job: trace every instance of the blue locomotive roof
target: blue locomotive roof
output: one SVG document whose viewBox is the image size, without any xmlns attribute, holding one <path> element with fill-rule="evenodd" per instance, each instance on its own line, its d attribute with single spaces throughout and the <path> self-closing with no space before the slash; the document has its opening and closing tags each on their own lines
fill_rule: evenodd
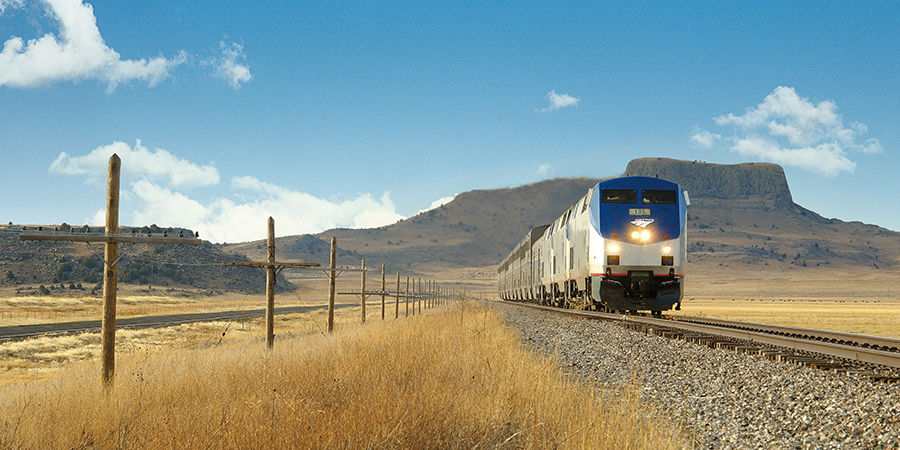
<svg viewBox="0 0 900 450">
<path fill-rule="evenodd" d="M 648 177 L 621 177 L 597 183 L 591 204 L 599 214 L 596 218 L 600 235 L 609 238 L 618 235 L 622 241 L 635 230 L 650 230 L 653 237 L 645 243 L 661 240 L 665 234 L 670 240 L 679 237 L 684 227 L 686 212 L 686 204 L 681 187 L 676 183 L 663 179 Z"/>
</svg>

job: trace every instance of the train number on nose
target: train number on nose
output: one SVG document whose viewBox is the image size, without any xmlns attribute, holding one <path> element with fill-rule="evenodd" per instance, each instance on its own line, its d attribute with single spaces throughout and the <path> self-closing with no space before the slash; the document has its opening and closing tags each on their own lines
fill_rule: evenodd
<svg viewBox="0 0 900 450">
<path fill-rule="evenodd" d="M 650 216 L 651 212 L 650 208 L 629 208 L 629 215 L 632 216 Z"/>
</svg>

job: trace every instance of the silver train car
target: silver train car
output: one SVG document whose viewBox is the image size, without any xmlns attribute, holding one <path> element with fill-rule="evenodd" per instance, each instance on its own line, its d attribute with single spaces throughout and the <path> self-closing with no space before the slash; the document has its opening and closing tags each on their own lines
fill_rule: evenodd
<svg viewBox="0 0 900 450">
<path fill-rule="evenodd" d="M 684 270 L 687 258 L 686 229 L 686 210 L 690 199 L 677 183 L 658 178 L 644 177 L 623 177 L 602 181 L 596 185 L 552 223 L 532 229 L 498 267 L 498 288 L 501 299 L 610 312 L 650 311 L 658 316 L 664 310 L 679 309 L 683 295 Z"/>
</svg>

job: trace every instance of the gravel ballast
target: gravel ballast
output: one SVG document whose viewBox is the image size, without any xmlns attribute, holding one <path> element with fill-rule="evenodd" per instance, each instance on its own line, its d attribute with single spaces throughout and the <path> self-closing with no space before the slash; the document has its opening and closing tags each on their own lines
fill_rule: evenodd
<svg viewBox="0 0 900 450">
<path fill-rule="evenodd" d="M 636 332 L 611 322 L 584 319 L 512 305 L 496 304 L 496 308 L 507 324 L 518 331 L 523 341 L 539 352 L 554 355 L 568 372 L 598 387 L 618 387 L 636 383 L 642 402 L 657 408 L 691 434 L 702 448 L 727 449 L 900 449 L 900 385 L 874 382 L 869 379 L 768 360 L 764 358 Z"/>
</svg>

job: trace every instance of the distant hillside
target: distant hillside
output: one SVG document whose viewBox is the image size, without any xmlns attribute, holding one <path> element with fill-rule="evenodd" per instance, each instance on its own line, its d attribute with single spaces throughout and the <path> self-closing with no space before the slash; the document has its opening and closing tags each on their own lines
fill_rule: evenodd
<svg viewBox="0 0 900 450">
<path fill-rule="evenodd" d="M 692 204 L 688 209 L 688 236 L 690 269 L 700 271 L 719 265 L 738 270 L 812 270 L 816 267 L 865 268 L 875 271 L 900 268 L 900 234 L 877 226 L 825 218 L 794 203 L 782 167 L 770 163 L 723 165 L 658 158 L 642 158 L 630 162 L 623 175 L 659 176 L 677 182 L 689 192 Z M 328 263 L 331 237 L 338 238 L 338 265 L 358 265 L 363 257 L 371 268 L 386 264 L 389 273 L 426 274 L 474 267 L 485 278 L 491 277 L 496 265 L 533 227 L 550 223 L 600 179 L 576 178 L 549 180 L 514 188 L 472 191 L 461 194 L 447 204 L 391 225 L 372 229 L 336 229 L 313 235 L 279 237 L 276 241 L 277 260 Z M 119 275 L 125 282 L 259 293 L 266 277 L 260 270 L 219 266 L 222 261 L 244 258 L 259 261 L 266 259 L 265 241 L 215 246 L 207 243 L 200 247 L 125 245 Z M 41 242 L 19 243 L 16 230 L 0 227 L 0 287 L 28 283 L 82 284 L 88 288 L 99 280 L 102 246 Z"/>
<path fill-rule="evenodd" d="M 120 244 L 119 283 L 163 287 L 171 287 L 234 292 L 259 292 L 265 288 L 265 275 L 257 269 L 242 267 L 222 267 L 222 261 L 247 261 L 245 256 L 233 253 L 224 252 L 220 246 L 205 242 L 200 246 Z M 21 227 L 0 226 L 0 286 L 22 288 L 43 285 L 54 294 L 67 295 L 80 295 L 99 290 L 102 285 L 104 244 L 22 241 L 17 238 Z M 59 227 L 47 224 L 47 230 Z"/>
<path fill-rule="evenodd" d="M 883 269 L 900 265 L 900 234 L 875 226 L 824 218 L 794 203 L 783 169 L 776 164 L 758 163 L 723 165 L 659 158 L 644 158 L 630 161 L 623 176 L 658 176 L 678 182 L 690 194 L 689 227 L 690 260 L 693 264 L 740 265 L 780 268 L 856 266 Z M 289 259 L 327 263 L 327 243 L 333 235 L 342 251 L 339 264 L 357 264 L 364 256 L 370 264 L 387 263 L 389 271 L 491 266 L 499 262 L 532 227 L 550 222 L 601 179 L 579 178 L 549 180 L 515 188 L 471 191 L 460 195 L 448 204 L 389 226 L 365 230 L 334 229 L 312 236 L 279 237 L 279 256 Z M 245 250 L 261 244 L 251 243 L 228 247 L 258 260 L 265 257 L 264 251 L 255 256 Z M 319 239 L 321 246 L 310 239 Z"/>
<path fill-rule="evenodd" d="M 900 234 L 877 226 L 825 218 L 794 203 L 782 167 L 767 163 L 746 163 L 734 165 L 723 165 L 658 158 L 645 158 L 630 161 L 624 175 L 659 176 L 679 183 L 690 195 L 692 204 L 689 208 L 689 257 L 692 263 L 729 264 L 783 268 L 808 267 L 865 267 L 873 269 L 884 269 L 900 266 Z"/>
<path fill-rule="evenodd" d="M 281 258 L 300 261 L 328 263 L 331 236 L 336 237 L 339 249 L 338 264 L 358 265 L 361 258 L 366 257 L 369 265 L 386 263 L 389 272 L 427 270 L 424 266 L 455 267 L 481 267 L 496 264 L 532 227 L 551 222 L 599 180 L 583 179 L 555 179 L 513 189 L 479 190 L 459 194 L 451 203 L 388 226 L 362 230 L 338 229 L 326 231 L 315 236 L 295 236 L 276 239 L 276 254 Z M 227 250 L 239 252 L 255 259 L 265 258 L 264 243 L 260 241 L 254 243 L 229 245 Z M 310 238 L 320 240 L 324 245 L 315 244 Z"/>
</svg>

